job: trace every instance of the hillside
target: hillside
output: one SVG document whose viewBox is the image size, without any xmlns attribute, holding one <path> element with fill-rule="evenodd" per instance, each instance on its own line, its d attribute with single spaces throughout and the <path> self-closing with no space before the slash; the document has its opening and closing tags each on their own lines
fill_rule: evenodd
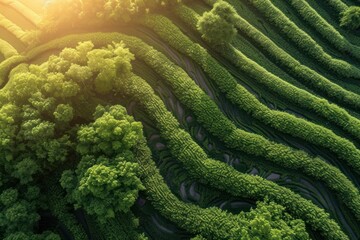
<svg viewBox="0 0 360 240">
<path fill-rule="evenodd" d="M 130 239 L 178 240 L 232 239 L 360 239 L 360 6 L 357 0 L 180 0 L 92 0 L 54 0 L 50 1 L 0 0 L 0 238 L 9 240 L 22 239 Z"/>
</svg>

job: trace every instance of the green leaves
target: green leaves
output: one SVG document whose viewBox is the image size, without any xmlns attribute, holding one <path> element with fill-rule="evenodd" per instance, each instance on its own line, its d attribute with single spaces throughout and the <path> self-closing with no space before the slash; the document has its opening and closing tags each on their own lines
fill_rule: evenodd
<svg viewBox="0 0 360 240">
<path fill-rule="evenodd" d="M 101 222 L 106 222 L 107 219 L 114 218 L 116 213 L 121 212 L 128 212 L 130 208 L 134 203 L 137 198 L 139 190 L 143 190 L 144 188 L 139 178 L 138 164 L 133 162 L 134 156 L 132 152 L 132 148 L 142 137 L 142 124 L 134 121 L 132 117 L 127 115 L 125 108 L 118 105 L 108 107 L 98 106 L 94 114 L 94 122 L 80 128 L 78 132 L 78 143 L 77 150 L 82 158 L 75 172 L 71 171 L 65 171 L 62 176 L 61 181 L 62 187 L 66 189 L 69 194 L 70 201 L 75 202 L 75 206 L 84 208 L 87 213 L 92 215 L 96 215 Z"/>
<path fill-rule="evenodd" d="M 216 45 L 231 42 L 237 33 L 237 31 L 234 25 L 234 17 L 236 13 L 232 6 L 227 3 L 228 2 L 220 1 L 215 4 L 213 9 L 209 12 L 205 12 L 198 22 L 197 27 L 199 31 L 203 34 L 202 37 Z"/>
<path fill-rule="evenodd" d="M 73 194 L 78 206 L 83 206 L 85 210 L 90 214 L 94 214 L 98 217 L 100 221 L 105 221 L 110 218 L 114 218 L 116 212 L 128 212 L 138 196 L 138 191 L 144 189 L 138 177 L 137 178 L 138 167 L 137 163 L 122 162 L 123 159 L 114 159 L 119 162 L 113 166 L 107 166 L 103 163 L 97 164 L 87 169 L 81 178 L 77 189 Z"/>
<path fill-rule="evenodd" d="M 340 26 L 343 27 L 353 30 L 355 30 L 359 28 L 360 26 L 360 7 L 356 6 L 351 6 L 343 12 L 341 13 Z"/>
<path fill-rule="evenodd" d="M 117 106 L 106 107 L 98 106 L 94 114 L 96 119 L 94 123 L 81 127 L 78 133 L 78 139 L 79 143 L 77 148 L 79 153 L 83 155 L 90 154 L 103 154 L 109 157 L 116 156 L 116 154 L 125 152 L 130 150 L 142 136 L 142 124 L 134 121 L 132 117 L 127 115 L 125 110 L 122 106 L 116 105 Z"/>
</svg>

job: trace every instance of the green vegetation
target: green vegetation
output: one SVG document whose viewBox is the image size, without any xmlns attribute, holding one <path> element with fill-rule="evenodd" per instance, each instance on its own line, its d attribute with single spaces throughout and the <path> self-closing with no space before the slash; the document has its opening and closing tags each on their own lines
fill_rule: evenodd
<svg viewBox="0 0 360 240">
<path fill-rule="evenodd" d="M 282 4 L 271 0 L 226 1 L 222 0 L 125 0 L 55 0 L 47 2 L 43 13 L 31 4 L 14 0 L 0 0 L 0 169 L 0 238 L 8 240 L 30 239 L 35 240 L 85 239 L 114 240 L 186 239 L 201 240 L 320 239 L 349 240 L 360 238 L 360 121 L 359 52 L 356 21 L 357 6 L 349 6 L 340 0 L 327 0 L 327 5 L 297 0 Z M 339 19 L 328 21 L 330 17 L 338 15 Z"/>
<path fill-rule="evenodd" d="M 354 30 L 354 29 L 358 29 L 360 26 L 360 7 L 354 6 L 352 6 L 350 7 L 341 13 L 341 15 L 340 26 L 348 28 Z"/>
<path fill-rule="evenodd" d="M 344 37 L 332 26 L 328 23 L 313 9 L 312 9 L 310 5 L 304 1 L 298 0 L 289 1 L 293 7 L 297 10 L 304 20 L 308 22 L 312 26 L 328 41 L 336 48 L 345 53 L 350 54 L 356 58 L 360 60 L 360 49 L 359 47 L 348 42 L 345 37 Z M 347 26 L 352 25 L 354 28 L 360 27 L 360 9 L 358 9 L 357 20 L 359 26 L 356 27 L 356 14 L 352 11 L 348 9 L 344 14 L 341 20 L 341 26 Z M 349 24 L 351 20 L 352 24 Z"/>
<path fill-rule="evenodd" d="M 272 24 L 277 28 L 284 34 L 297 46 L 302 50 L 332 71 L 337 74 L 344 77 L 351 78 L 360 78 L 360 70 L 356 67 L 352 65 L 345 61 L 338 59 L 334 58 L 323 50 L 311 37 L 298 27 L 286 17 L 286 15 L 277 8 L 268 0 L 249 0 L 249 2 L 263 14 L 269 21 Z"/>
</svg>

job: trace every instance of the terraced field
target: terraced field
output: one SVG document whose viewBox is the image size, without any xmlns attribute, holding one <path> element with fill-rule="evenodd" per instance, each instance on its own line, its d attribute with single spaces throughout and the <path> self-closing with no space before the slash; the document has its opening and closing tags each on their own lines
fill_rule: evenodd
<svg viewBox="0 0 360 240">
<path fill-rule="evenodd" d="M 360 239 L 360 27 L 350 29 L 343 25 L 344 15 L 360 3 L 354 0 L 268 0 L 116 1 L 91 0 L 75 1 L 34 1 L 0 0 L 0 164 L 0 238 L 5 239 L 152 239 L 160 240 L 195 239 Z"/>
</svg>

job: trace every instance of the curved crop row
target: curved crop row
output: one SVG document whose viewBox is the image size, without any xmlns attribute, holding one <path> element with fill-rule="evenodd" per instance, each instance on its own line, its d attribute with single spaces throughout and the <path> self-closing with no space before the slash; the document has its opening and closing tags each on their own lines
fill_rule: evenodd
<svg viewBox="0 0 360 240">
<path fill-rule="evenodd" d="M 286 146 L 269 141 L 262 137 L 236 128 L 236 126 L 224 116 L 214 103 L 192 80 L 183 70 L 172 63 L 163 55 L 152 48 L 134 39 L 132 41 L 124 39 L 124 41 L 136 56 L 147 64 L 170 84 L 175 94 L 185 106 L 193 110 L 198 119 L 204 126 L 210 132 L 216 136 L 230 148 L 237 149 L 258 156 L 262 156 L 273 162 L 288 168 L 300 170 L 309 175 L 325 182 L 331 189 L 335 190 L 357 217 L 360 218 L 360 194 L 354 185 L 336 168 L 329 165 L 323 161 L 317 158 L 313 159 L 303 152 L 294 150 Z M 322 168 L 322 173 L 318 174 L 313 170 Z M 352 156 L 355 158 L 359 156 L 356 149 Z M 288 125 L 292 129 L 296 124 Z M 267 114 L 257 113 L 260 115 L 269 115 Z M 348 142 L 341 145 L 347 146 Z M 325 131 L 319 129 L 316 131 Z M 281 122 L 277 124 L 281 125 Z"/>
<path fill-rule="evenodd" d="M 17 50 L 10 44 L 8 42 L 1 39 L 0 40 L 0 54 L 4 56 L 5 60 L 6 59 L 18 54 Z"/>
<path fill-rule="evenodd" d="M 2 86 L 7 82 L 8 76 L 8 75 L 12 69 L 12 68 L 25 61 L 26 61 L 27 58 L 21 55 L 15 55 L 11 57 L 6 59 L 0 63 L 0 86 Z"/>
<path fill-rule="evenodd" d="M 289 147 L 271 142 L 260 136 L 236 128 L 236 126 L 223 115 L 214 103 L 188 76 L 183 70 L 171 62 L 162 54 L 158 52 L 137 38 L 114 33 L 108 34 L 102 34 L 98 33 L 97 36 L 82 35 L 73 37 L 71 36 L 58 40 L 54 41 L 42 46 L 42 49 L 48 49 L 55 48 L 64 41 L 68 46 L 70 41 L 81 41 L 82 38 L 92 39 L 95 44 L 101 44 L 115 40 L 124 42 L 136 56 L 144 61 L 158 73 L 168 80 L 176 94 L 184 104 L 194 111 L 198 118 L 210 132 L 217 136 L 231 148 L 242 150 L 248 153 L 263 156 L 269 160 L 286 167 L 297 170 L 301 169 L 307 174 L 325 182 L 330 188 L 339 193 L 340 196 L 357 217 L 360 217 L 360 196 L 357 190 L 347 178 L 337 169 L 329 165 L 318 158 L 312 159 L 305 153 L 301 151 L 295 151 Z M 322 171 L 318 172 L 319 167 Z"/>
<path fill-rule="evenodd" d="M 276 27 L 285 35 L 296 45 L 303 51 L 331 70 L 340 75 L 346 77 L 360 79 L 360 69 L 359 69 L 345 61 L 333 58 L 329 54 L 324 51 L 322 47 L 317 44 L 311 37 L 302 30 L 295 25 L 288 17 L 277 8 L 268 0 L 249 0 L 249 2 L 265 16 L 271 24 L 272 24 Z"/>
<path fill-rule="evenodd" d="M 275 59 L 277 63 L 284 67 L 286 71 L 293 75 L 298 79 L 303 80 L 305 84 L 323 94 L 339 104 L 345 105 L 348 107 L 359 110 L 360 108 L 360 96 L 352 92 L 347 90 L 332 82 L 314 70 L 302 64 L 297 60 L 285 51 L 260 31 L 255 28 L 239 15 L 236 15 L 236 28 L 248 37 L 259 46 L 268 54 Z M 182 16 L 189 15 L 193 15 L 194 20 L 198 15 L 188 8 L 184 6 L 179 7 L 178 15 Z M 187 21 L 195 30 L 197 21 Z M 205 1 L 210 4 L 214 1 Z M 274 91 L 280 91 L 277 87 Z M 183 15 L 179 12 L 183 12 Z"/>
<path fill-rule="evenodd" d="M 334 152 L 345 161 L 351 161 L 350 165 L 354 166 L 359 171 L 360 169 L 356 166 L 360 163 L 359 152 L 351 142 L 337 136 L 330 130 L 304 120 L 295 117 L 289 114 L 269 109 L 262 104 L 251 94 L 247 90 L 237 83 L 225 69 L 218 65 L 216 61 L 202 48 L 198 45 L 193 43 L 167 20 L 161 17 L 152 18 L 148 17 L 145 24 L 150 27 L 169 43 L 181 52 L 187 54 L 201 66 L 204 70 L 218 86 L 219 88 L 227 97 L 232 102 L 249 113 L 254 117 L 279 130 L 301 138 L 318 145 L 326 147 Z M 354 130 L 359 130 L 359 123 L 357 119 L 352 117 L 355 124 L 353 126 Z M 247 67 L 249 71 L 257 72 L 258 68 Z M 157 71 L 164 74 L 164 70 L 160 71 Z M 167 34 L 170 30 L 172 34 Z M 275 83 L 273 82 L 270 77 L 270 82 Z M 346 124 L 350 123 L 346 120 Z M 348 155 L 351 151 L 353 153 Z M 299 90 L 305 93 L 305 91 Z"/>
<path fill-rule="evenodd" d="M 28 41 L 26 32 L 20 27 L 6 18 L 6 17 L 1 14 L 0 15 L 0 26 L 6 29 L 7 30 L 23 43 L 27 43 Z"/>
<path fill-rule="evenodd" d="M 317 13 L 306 1 L 300 0 L 292 0 L 288 2 L 296 9 L 296 10 L 302 17 L 305 21 L 318 31 L 324 38 L 336 48 L 346 54 L 352 55 L 352 56 L 360 60 L 360 47 L 352 44 L 348 41 L 330 24 Z"/>
<path fill-rule="evenodd" d="M 30 21 L 31 21 L 33 25 L 37 25 L 40 21 L 41 20 L 40 16 L 33 11 L 28 7 L 19 1 L 15 0 L 0 0 L 0 3 L 10 6 L 15 10 L 21 14 Z"/>
<path fill-rule="evenodd" d="M 343 1 L 339 0 L 327 0 L 328 4 L 339 13 L 340 13 L 346 10 L 348 7 Z"/>
<path fill-rule="evenodd" d="M 83 240 L 87 239 L 87 236 L 83 228 L 78 224 L 76 218 L 75 220 L 74 216 L 67 211 L 67 207 L 68 201 L 67 203 L 66 198 L 63 197 L 64 193 L 59 184 L 55 183 L 56 184 L 52 186 L 47 189 L 49 193 L 48 202 L 49 202 L 50 210 L 58 220 L 62 222 L 65 226 L 71 233 L 75 240 Z"/>
<path fill-rule="evenodd" d="M 304 90 L 298 88 L 286 82 L 274 75 L 270 73 L 260 66 L 248 58 L 238 50 L 233 48 L 234 47 L 224 45 L 216 48 L 219 52 L 240 68 L 269 89 L 278 94 L 285 99 L 296 104 L 297 105 L 310 110 L 334 123 L 358 139 L 360 139 L 360 121 L 346 112 L 345 110 L 323 99 L 319 98 Z M 185 54 L 191 55 L 192 58 L 201 65 L 200 63 L 202 59 L 194 53 L 191 52 L 189 46 L 195 45 L 171 23 L 166 23 L 167 27 L 178 33 L 176 37 L 181 37 L 183 41 L 187 42 L 189 44 L 180 44 L 175 41 L 160 28 L 155 28 L 164 39 L 169 39 L 166 41 Z M 185 21 L 195 28 L 195 19 L 197 19 L 197 15 L 186 7 L 178 8 L 177 14 Z M 206 50 L 201 50 L 201 46 L 196 48 L 200 48 L 195 52 L 198 54 L 206 54 Z M 353 101 L 357 101 L 358 95 L 352 93 L 351 97 L 357 97 L 351 100 Z M 226 78 L 233 78 L 227 73 L 225 73 L 225 69 L 220 70 L 229 77 Z M 346 95 L 350 96 L 350 94 L 343 93 L 344 97 Z M 258 71 L 254 71 L 255 68 Z M 233 83 L 236 80 L 232 80 Z"/>
<path fill-rule="evenodd" d="M 183 163 L 185 167 L 192 176 L 202 182 L 222 190 L 226 191 L 235 196 L 244 196 L 256 199 L 268 197 L 272 201 L 276 202 L 286 207 L 291 214 L 304 220 L 309 226 L 318 231 L 325 237 L 332 239 L 348 239 L 346 235 L 342 232 L 335 222 L 329 219 L 327 214 L 307 200 L 304 199 L 287 189 L 259 177 L 240 173 L 224 163 L 208 158 L 205 152 L 192 140 L 190 135 L 179 127 L 179 124 L 170 112 L 167 111 L 165 106 L 159 97 L 156 96 L 150 86 L 143 80 L 137 77 L 131 77 L 122 87 L 122 91 L 125 95 L 130 96 L 141 104 L 149 116 L 156 124 L 160 131 L 162 136 L 168 141 L 168 145 L 172 153 L 177 159 Z"/>
<path fill-rule="evenodd" d="M 244 221 L 241 215 L 233 215 L 216 207 L 206 208 L 201 208 L 195 205 L 181 202 L 171 191 L 167 186 L 151 157 L 151 151 L 147 146 L 145 141 L 141 141 L 136 147 L 137 160 L 139 164 L 142 175 L 142 181 L 146 189 L 146 193 L 152 202 L 154 207 L 170 220 L 176 223 L 181 227 L 194 234 L 200 234 L 205 237 L 211 239 L 234 239 L 239 237 L 239 229 L 241 229 L 241 221 Z M 132 88 L 136 88 L 134 85 Z"/>
</svg>

